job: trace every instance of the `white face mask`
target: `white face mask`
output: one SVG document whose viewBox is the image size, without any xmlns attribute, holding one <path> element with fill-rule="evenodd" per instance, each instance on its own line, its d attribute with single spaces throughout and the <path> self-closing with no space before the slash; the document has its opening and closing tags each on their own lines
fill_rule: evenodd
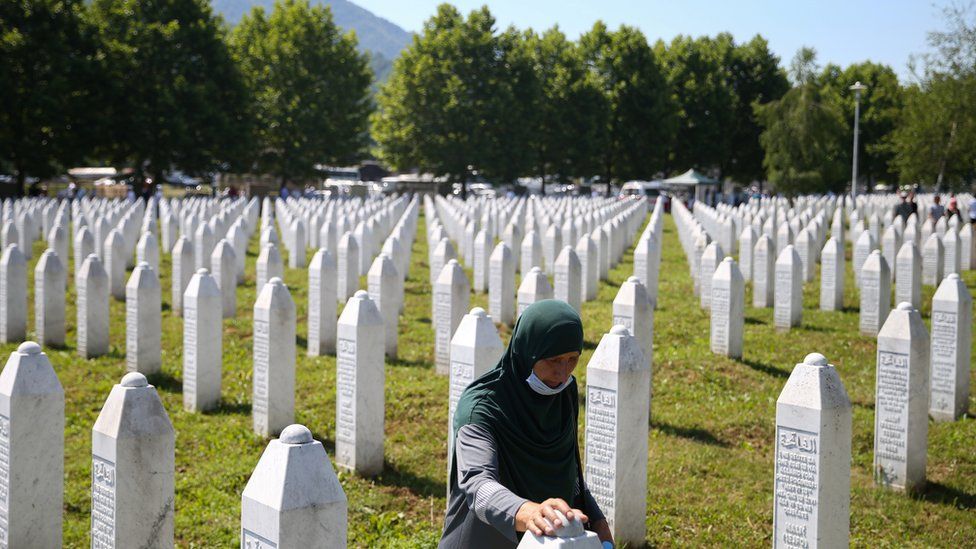
<svg viewBox="0 0 976 549">
<path fill-rule="evenodd" d="M 538 394 L 545 396 L 551 396 L 559 393 L 565 389 L 570 384 L 574 378 L 571 375 L 566 381 L 555 388 L 550 387 L 546 384 L 532 371 L 531 375 L 525 380 L 531 389 Z"/>
</svg>

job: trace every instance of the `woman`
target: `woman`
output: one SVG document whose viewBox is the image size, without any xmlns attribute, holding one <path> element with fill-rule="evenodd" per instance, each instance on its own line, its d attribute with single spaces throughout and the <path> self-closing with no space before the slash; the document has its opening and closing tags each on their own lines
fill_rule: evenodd
<svg viewBox="0 0 976 549">
<path fill-rule="evenodd" d="M 577 364 L 583 342 L 582 322 L 574 309 L 563 301 L 543 300 L 528 307 L 518 319 L 507 349 L 497 365 L 472 383 L 461 396 L 454 419 L 455 440 L 450 479 L 449 506 L 440 545 L 441 549 L 515 547 L 522 532 L 531 531 L 538 535 L 555 533 L 545 518 L 557 528 L 561 525 L 554 512 L 558 510 L 571 520 L 576 517 L 598 534 L 605 547 L 613 547 L 608 524 L 583 482 L 577 437 L 578 389 L 572 373 Z"/>
</svg>

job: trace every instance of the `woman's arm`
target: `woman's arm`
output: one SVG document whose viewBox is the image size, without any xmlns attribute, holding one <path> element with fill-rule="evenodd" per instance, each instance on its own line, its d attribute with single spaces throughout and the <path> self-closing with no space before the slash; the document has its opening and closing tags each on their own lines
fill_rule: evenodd
<svg viewBox="0 0 976 549">
<path fill-rule="evenodd" d="M 519 510 L 528 500 L 518 496 L 499 483 L 497 446 L 494 438 L 488 429 L 478 425 L 467 424 L 459 429 L 455 442 L 455 455 L 458 477 L 458 487 L 464 494 L 468 508 L 473 511 L 478 519 L 492 526 L 513 542 L 517 542 L 516 517 Z"/>
</svg>

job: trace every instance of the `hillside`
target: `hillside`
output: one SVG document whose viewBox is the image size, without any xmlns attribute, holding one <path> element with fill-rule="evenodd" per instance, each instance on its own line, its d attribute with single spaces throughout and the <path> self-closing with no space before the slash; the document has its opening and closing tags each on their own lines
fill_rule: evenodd
<svg viewBox="0 0 976 549">
<path fill-rule="evenodd" d="M 360 50 L 371 54 L 371 64 L 378 82 L 384 81 L 392 66 L 392 61 L 412 41 L 412 34 L 393 23 L 347 0 L 310 0 L 314 4 L 322 4 L 330 6 L 336 24 L 345 29 L 354 30 L 358 39 Z M 214 10 L 222 15 L 230 24 L 235 24 L 254 6 L 263 6 L 267 11 L 273 7 L 274 0 L 213 0 Z"/>
</svg>

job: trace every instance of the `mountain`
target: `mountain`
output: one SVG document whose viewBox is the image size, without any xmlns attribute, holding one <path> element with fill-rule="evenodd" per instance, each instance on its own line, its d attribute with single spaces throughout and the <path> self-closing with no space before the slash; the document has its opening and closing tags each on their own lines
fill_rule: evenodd
<svg viewBox="0 0 976 549">
<path fill-rule="evenodd" d="M 378 82 L 384 82 L 392 67 L 392 60 L 396 58 L 402 50 L 412 42 L 413 34 L 393 23 L 347 0 L 309 0 L 313 4 L 322 4 L 330 7 L 336 24 L 341 28 L 355 31 L 360 50 L 371 54 L 371 66 Z M 253 6 L 261 6 L 270 12 L 274 4 L 274 0 L 212 0 L 213 9 L 232 25 L 236 24 L 244 14 L 249 12 Z"/>
</svg>

